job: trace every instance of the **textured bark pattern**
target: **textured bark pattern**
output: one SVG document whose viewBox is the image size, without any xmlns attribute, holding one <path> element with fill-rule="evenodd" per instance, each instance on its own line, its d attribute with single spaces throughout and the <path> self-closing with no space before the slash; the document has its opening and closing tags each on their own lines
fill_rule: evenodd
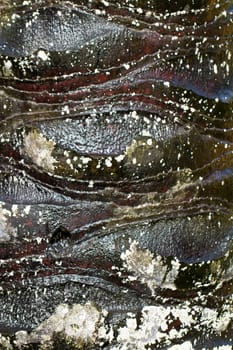
<svg viewBox="0 0 233 350">
<path fill-rule="evenodd" d="M 201 344 L 216 344 L 219 337 L 227 345 L 232 343 L 232 326 L 229 321 L 222 331 L 214 328 L 218 321 L 203 321 L 201 314 L 206 307 L 222 316 L 231 314 L 232 302 L 233 133 L 232 105 L 233 93 L 233 60 L 232 56 L 233 12 L 232 1 L 196 0 L 115 1 L 22 1 L 14 2 L 10 0 L 0 2 L 0 269 L 1 280 L 0 295 L 0 331 L 9 335 L 18 330 L 32 330 L 51 315 L 59 304 L 86 304 L 87 300 L 108 313 L 105 322 L 115 330 L 115 340 L 106 337 L 104 346 L 95 334 L 96 347 L 128 346 L 120 327 L 125 324 L 129 327 L 134 321 L 127 322 L 127 313 L 132 312 L 146 322 L 145 307 L 172 307 L 177 322 L 171 322 L 165 317 L 169 329 L 165 331 L 166 337 L 154 336 L 151 342 L 157 348 L 188 340 Z M 168 332 L 182 329 L 182 318 L 177 307 L 183 310 L 188 302 L 193 319 L 186 331 L 174 337 Z M 139 335 L 135 328 L 129 347 L 135 348 L 135 342 Z M 142 349 L 147 345 L 138 341 Z"/>
</svg>

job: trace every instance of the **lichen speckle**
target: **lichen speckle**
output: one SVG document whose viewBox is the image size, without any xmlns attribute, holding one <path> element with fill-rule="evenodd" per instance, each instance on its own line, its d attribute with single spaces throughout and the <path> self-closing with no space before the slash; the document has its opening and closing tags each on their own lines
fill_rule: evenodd
<svg viewBox="0 0 233 350">
<path fill-rule="evenodd" d="M 1 115 L 0 142 L 0 330 L 0 349 L 13 350 L 35 349 L 42 350 L 100 350 L 192 350 L 203 349 L 227 350 L 233 343 L 232 307 L 233 245 L 233 57 L 232 53 L 233 19 L 232 0 L 146 0 L 89 1 L 0 0 L 0 111 Z"/>
<path fill-rule="evenodd" d="M 16 333 L 16 344 L 18 347 L 22 347 L 30 343 L 38 343 L 42 344 L 42 349 L 46 349 L 53 348 L 56 337 L 61 337 L 66 340 L 67 344 L 72 344 L 72 348 L 79 349 L 85 349 L 85 347 L 95 343 L 98 339 L 99 343 L 103 339 L 107 340 L 112 338 L 112 332 L 104 327 L 104 320 L 106 316 L 106 311 L 100 311 L 91 303 L 84 304 L 86 305 L 74 304 L 70 306 L 66 304 L 60 304 L 52 315 L 29 334 L 25 331 L 20 331 Z"/>
<path fill-rule="evenodd" d="M 9 222 L 9 218 L 11 217 L 11 212 L 5 209 L 0 205 L 0 242 L 7 241 L 8 241 L 17 236 L 17 231 L 14 227 L 13 228 Z"/>
<path fill-rule="evenodd" d="M 6 60 L 4 63 L 3 67 L 2 68 L 2 72 L 3 76 L 5 76 L 9 77 L 13 76 L 12 68 L 12 64 L 10 60 Z"/>
<path fill-rule="evenodd" d="M 48 54 L 43 50 L 39 50 L 37 54 L 37 57 L 43 61 L 49 60 L 48 59 Z"/>
<path fill-rule="evenodd" d="M 111 350 L 143 350 L 150 349 L 151 344 L 155 348 L 165 347 L 170 350 L 194 350 L 192 342 L 183 340 L 189 333 L 190 329 L 201 332 L 208 329 L 210 333 L 220 334 L 226 330 L 232 318 L 231 313 L 226 310 L 223 317 L 215 310 L 205 307 L 193 306 L 186 301 L 174 306 L 157 306 L 147 305 L 142 308 L 140 318 L 135 313 L 128 313 L 125 324 L 119 327 L 114 333 L 112 328 L 108 324 L 106 311 L 97 309 L 93 304 L 89 303 L 84 305 L 76 304 L 71 305 L 63 304 L 59 305 L 51 316 L 30 333 L 23 331 L 17 332 L 14 343 L 18 349 L 22 349 L 29 344 L 40 344 L 40 350 L 48 350 L 56 348 L 56 341 L 62 340 L 73 349 L 81 350 L 98 347 L 103 348 L 103 344 L 109 343 Z M 0 345 L 7 344 L 6 350 L 12 350 L 11 345 L 7 338 L 0 336 Z M 217 350 L 230 350 L 231 346 L 225 345 L 213 348 Z"/>
<path fill-rule="evenodd" d="M 7 350 L 13 350 L 12 346 L 9 339 L 7 338 L 9 337 L 4 337 L 4 336 L 0 334 L 0 349 Z"/>
<path fill-rule="evenodd" d="M 148 346 L 156 344 L 172 345 L 172 342 L 181 339 L 187 335 L 190 329 L 203 330 L 207 328 L 213 332 L 219 333 L 225 330 L 231 319 L 231 315 L 228 313 L 225 314 L 224 320 L 220 317 L 216 311 L 208 308 L 194 307 L 190 307 L 189 303 L 186 302 L 181 305 L 169 307 L 153 306 L 145 306 L 142 310 L 142 315 L 138 326 L 135 315 L 131 314 L 126 321 L 126 325 L 118 330 L 118 344 L 117 350 L 126 350 L 130 349 L 141 350 L 148 349 Z M 177 349 L 184 350 L 193 349 L 191 342 L 185 342 L 176 346 L 170 348 L 174 350 Z M 184 347 L 185 344 L 188 347 Z"/>
<path fill-rule="evenodd" d="M 55 167 L 56 160 L 52 155 L 53 149 L 54 151 L 55 144 L 54 142 L 46 139 L 43 135 L 39 133 L 35 130 L 34 130 L 30 132 L 25 136 L 24 141 L 23 153 L 29 158 L 38 166 L 48 171 L 53 171 Z"/>
<path fill-rule="evenodd" d="M 180 265 L 179 260 L 173 259 L 171 265 L 171 269 L 169 269 L 167 265 L 163 263 L 162 257 L 158 255 L 159 256 L 154 257 L 152 253 L 147 249 L 141 249 L 138 245 L 136 241 L 133 241 L 130 246 L 131 247 L 121 254 L 121 258 L 123 261 L 123 267 L 134 276 L 129 276 L 130 279 L 135 279 L 147 285 L 151 291 L 153 296 L 155 292 L 155 289 L 159 287 L 172 289 L 176 289 L 174 282 L 179 270 Z"/>
</svg>

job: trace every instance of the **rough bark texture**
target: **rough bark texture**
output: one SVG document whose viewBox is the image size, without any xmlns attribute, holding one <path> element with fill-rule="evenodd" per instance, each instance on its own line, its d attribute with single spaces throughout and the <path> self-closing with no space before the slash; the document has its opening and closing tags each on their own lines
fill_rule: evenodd
<svg viewBox="0 0 233 350">
<path fill-rule="evenodd" d="M 44 349 L 107 349 L 111 350 L 150 349 L 194 349 L 231 348 L 233 343 L 232 304 L 233 166 L 233 66 L 232 62 L 233 9 L 232 0 L 171 0 L 65 1 L 17 1 L 5 0 L 0 2 L 0 281 L 0 343 L 3 349 L 35 348 Z"/>
</svg>

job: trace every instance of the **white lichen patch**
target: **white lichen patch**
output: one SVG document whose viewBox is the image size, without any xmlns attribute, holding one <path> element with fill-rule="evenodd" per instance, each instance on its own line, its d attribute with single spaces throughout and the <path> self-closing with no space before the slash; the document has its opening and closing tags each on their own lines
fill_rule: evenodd
<svg viewBox="0 0 233 350">
<path fill-rule="evenodd" d="M 47 61 L 49 58 L 49 54 L 43 50 L 39 50 L 37 54 L 37 57 L 43 61 Z"/>
<path fill-rule="evenodd" d="M 132 276 L 129 276 L 129 279 L 135 279 L 147 285 L 151 291 L 152 295 L 156 294 L 155 293 L 155 289 L 159 287 L 165 288 L 176 289 L 174 282 L 178 274 L 180 265 L 179 261 L 175 259 L 171 262 L 171 266 L 169 268 L 163 261 L 161 256 L 154 257 L 152 253 L 147 249 L 140 249 L 136 241 L 133 241 L 130 246 L 130 248 L 121 254 L 121 258 L 123 261 L 123 266 L 128 272 L 132 273 Z"/>
<path fill-rule="evenodd" d="M 223 327 L 222 319 L 216 310 L 213 310 L 196 306 L 192 308 L 188 302 L 184 302 L 182 305 L 168 307 L 164 306 L 147 306 L 142 309 L 142 315 L 138 325 L 136 319 L 136 315 L 131 314 L 126 321 L 126 325 L 118 330 L 117 342 L 118 344 L 114 350 L 126 350 L 130 349 L 141 350 L 148 349 L 148 346 L 155 344 L 161 344 L 169 346 L 174 341 L 178 341 L 182 339 L 195 329 L 201 332 L 205 331 L 213 332 L 219 334 L 226 329 L 232 317 L 230 312 L 224 315 L 225 322 Z M 185 349 L 193 349 L 191 342 L 187 341 L 182 344 L 171 347 L 172 350 Z"/>
<path fill-rule="evenodd" d="M 232 308 L 226 308 L 225 312 L 219 314 L 219 310 L 215 310 L 198 305 L 192 305 L 192 302 L 185 301 L 175 305 L 154 305 L 144 306 L 141 311 L 141 317 L 131 312 L 127 315 L 124 326 L 120 325 L 115 332 L 108 326 L 106 318 L 107 312 L 96 308 L 93 304 L 89 303 L 84 305 L 76 304 L 69 306 L 66 304 L 62 304 L 57 307 L 53 315 L 46 320 L 38 327 L 29 334 L 25 331 L 21 331 L 16 333 L 15 345 L 19 348 L 24 348 L 26 344 L 40 343 L 40 350 L 45 350 L 54 349 L 54 339 L 62 339 L 67 345 L 72 343 L 72 349 L 76 349 L 83 350 L 93 346 L 100 348 L 103 344 L 107 342 L 112 350 L 144 350 L 149 349 L 151 345 L 160 348 L 160 346 L 172 346 L 168 349 L 174 350 L 193 349 L 193 344 L 187 340 L 187 336 L 191 333 L 196 331 L 200 334 L 211 334 L 220 335 L 225 332 L 232 320 Z M 219 349 L 224 350 L 229 348 L 220 347 Z M 174 346 L 174 342 L 181 342 Z"/>
<path fill-rule="evenodd" d="M 17 236 L 17 230 L 13 227 L 11 226 L 10 221 L 11 216 L 11 212 L 5 209 L 0 206 L 0 242 L 8 241 Z"/>
<path fill-rule="evenodd" d="M 121 162 L 123 161 L 126 155 L 124 154 L 122 154 L 117 156 L 116 155 L 115 160 L 120 163 Z"/>
<path fill-rule="evenodd" d="M 232 346 L 230 345 L 219 345 L 221 346 L 217 346 L 212 349 L 213 350 L 232 350 Z"/>
<path fill-rule="evenodd" d="M 12 67 L 12 63 L 11 61 L 7 59 L 8 60 L 6 60 L 3 62 L 2 71 L 3 76 L 8 77 L 14 76 L 13 75 Z"/>
<path fill-rule="evenodd" d="M 104 325 L 104 321 L 107 314 L 105 311 L 100 311 L 91 303 L 84 304 L 86 305 L 74 304 L 71 306 L 64 304 L 60 304 L 56 309 L 54 313 L 38 327 L 29 334 L 24 331 L 16 332 L 16 344 L 19 348 L 30 343 L 40 343 L 46 349 L 53 345 L 54 336 L 61 336 L 68 343 L 76 344 L 77 349 L 85 349 L 85 344 L 88 345 L 99 343 L 100 344 L 102 340 L 106 341 L 107 340 L 111 341 L 113 336 L 111 331 Z"/>
<path fill-rule="evenodd" d="M 185 341 L 184 343 L 175 345 L 168 348 L 170 349 L 167 350 L 194 350 L 194 349 L 191 342 L 189 341 Z"/>
<path fill-rule="evenodd" d="M 189 313 L 189 310 L 187 306 L 175 308 L 156 306 L 147 306 L 142 309 L 142 315 L 139 328 L 136 323 L 132 321 L 135 319 L 132 315 L 127 321 L 126 326 L 119 329 L 118 337 L 119 349 L 123 350 L 132 349 L 139 350 L 144 350 L 150 345 L 157 343 L 166 342 L 167 339 L 178 339 L 184 336 L 192 323 L 192 317 Z M 173 321 L 176 320 L 176 323 Z"/>
<path fill-rule="evenodd" d="M 62 115 L 69 114 L 70 114 L 70 110 L 68 105 L 66 105 L 62 107 L 61 112 Z"/>
<path fill-rule="evenodd" d="M 4 336 L 0 334 L 0 349 L 9 350 L 13 350 L 13 348 L 11 344 L 10 345 L 10 340 L 6 337 L 4 337 Z"/>
<path fill-rule="evenodd" d="M 39 133 L 35 130 L 34 130 L 25 135 L 24 141 L 23 152 L 23 153 L 29 158 L 38 166 L 48 171 L 53 171 L 55 166 L 56 160 L 52 155 L 53 149 L 54 151 L 55 144 L 54 142 L 46 139 L 43 135 Z"/>
</svg>

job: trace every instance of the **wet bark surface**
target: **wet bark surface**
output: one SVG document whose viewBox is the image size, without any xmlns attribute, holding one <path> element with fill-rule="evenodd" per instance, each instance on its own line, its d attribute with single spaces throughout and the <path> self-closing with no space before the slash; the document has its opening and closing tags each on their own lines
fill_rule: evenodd
<svg viewBox="0 0 233 350">
<path fill-rule="evenodd" d="M 167 349 L 176 344 L 196 349 L 233 346 L 232 311 L 233 160 L 232 129 L 233 67 L 232 60 L 233 1 L 168 1 L 68 1 L 5 1 L 0 2 L 0 280 L 0 338 L 3 348 L 38 347 L 88 349 Z"/>
</svg>

